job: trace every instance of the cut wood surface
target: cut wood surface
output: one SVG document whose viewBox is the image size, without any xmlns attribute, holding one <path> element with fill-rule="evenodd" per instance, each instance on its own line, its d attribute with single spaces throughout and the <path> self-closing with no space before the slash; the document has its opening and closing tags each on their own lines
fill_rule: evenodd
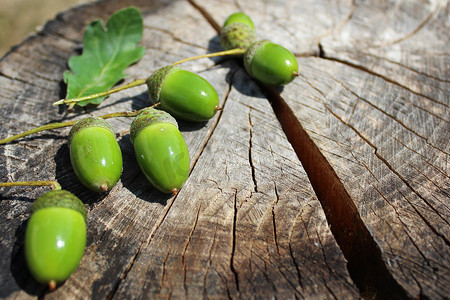
<svg viewBox="0 0 450 300">
<path fill-rule="evenodd" d="M 178 122 L 190 152 L 192 174 L 176 196 L 159 192 L 148 183 L 139 169 L 129 137 L 131 119 L 121 118 L 107 120 L 117 132 L 124 159 L 123 174 L 118 184 L 108 194 L 96 194 L 85 189 L 77 179 L 70 164 L 67 136 L 69 127 L 34 135 L 0 147 L 0 181 L 56 180 L 84 202 L 88 211 L 87 246 L 80 266 L 67 281 L 51 293 L 31 277 L 25 264 L 23 240 L 31 203 L 48 188 L 15 187 L 0 189 L 0 253 L 0 297 L 8 299 L 46 298 L 113 299 L 153 299 L 157 298 L 192 299 L 329 299 L 446 299 L 450 293 L 450 199 L 449 160 L 450 142 L 449 109 L 450 69 L 449 4 L 445 1 L 339 1 L 239 0 L 151 1 L 111 0 L 92 3 L 63 12 L 47 23 L 40 34 L 31 36 L 0 60 L 0 139 L 52 122 L 79 119 L 85 116 L 140 109 L 151 104 L 145 85 L 115 94 L 97 107 L 69 114 L 51 104 L 66 95 L 62 79 L 69 57 L 81 53 L 83 28 L 90 22 L 100 18 L 105 20 L 118 9 L 133 5 L 140 9 L 144 18 L 144 35 L 141 43 L 146 49 L 145 57 L 129 68 L 124 83 L 149 76 L 153 70 L 184 58 L 221 50 L 218 35 L 221 25 L 228 15 L 236 11 L 245 11 L 254 21 L 258 38 L 267 38 L 295 52 L 300 68 L 300 76 L 282 88 L 267 87 L 250 78 L 237 58 L 200 59 L 181 65 L 201 75 L 217 89 L 222 109 L 210 121 L 203 123 Z"/>
</svg>

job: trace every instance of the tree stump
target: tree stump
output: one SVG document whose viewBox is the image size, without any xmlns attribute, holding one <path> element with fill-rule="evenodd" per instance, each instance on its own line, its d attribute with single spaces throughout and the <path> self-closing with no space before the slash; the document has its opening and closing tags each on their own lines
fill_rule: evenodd
<svg viewBox="0 0 450 300">
<path fill-rule="evenodd" d="M 190 150 L 192 174 L 177 196 L 160 193 L 151 187 L 138 168 L 128 132 L 132 119 L 109 119 L 110 123 L 118 133 L 124 161 L 123 175 L 117 186 L 108 194 L 98 194 L 85 190 L 71 168 L 67 143 L 68 128 L 37 134 L 0 147 L 0 181 L 48 180 L 56 178 L 62 186 L 82 199 L 88 210 L 88 238 L 85 254 L 79 267 L 66 282 L 50 293 L 31 278 L 24 261 L 23 240 L 31 202 L 49 188 L 14 187 L 1 189 L 0 297 L 10 299 L 45 298 L 115 299 L 176 298 L 251 299 L 256 298 L 305 299 L 417 299 L 443 299 L 450 295 L 449 128 L 449 6 L 447 1 L 345 1 L 233 0 L 153 1 L 109 0 L 83 5 L 61 13 L 47 23 L 40 34 L 31 36 L 0 60 L 1 139 L 47 123 L 115 112 L 139 109 L 151 105 L 144 86 L 112 95 L 98 107 L 67 114 L 51 104 L 66 95 L 62 78 L 69 56 L 81 53 L 83 28 L 90 22 L 100 18 L 105 20 L 118 9 L 133 5 L 140 9 L 144 18 L 144 57 L 128 69 L 125 83 L 149 76 L 153 70 L 187 57 L 221 50 L 218 34 L 225 17 L 236 11 L 244 11 L 254 20 L 258 38 L 267 38 L 293 51 L 298 59 L 301 76 L 283 88 L 271 88 L 257 83 L 246 74 L 238 58 L 203 59 L 186 63 L 182 66 L 201 75 L 217 89 L 223 109 L 207 123 L 180 122 L 180 128 Z"/>
</svg>

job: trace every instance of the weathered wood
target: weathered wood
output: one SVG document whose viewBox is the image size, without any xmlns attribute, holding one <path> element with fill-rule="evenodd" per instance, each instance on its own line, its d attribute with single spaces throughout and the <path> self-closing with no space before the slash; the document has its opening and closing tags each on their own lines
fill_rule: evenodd
<svg viewBox="0 0 450 300">
<path fill-rule="evenodd" d="M 449 237 L 449 176 L 448 169 L 449 139 L 449 83 L 448 34 L 440 34 L 440 30 L 448 26 L 448 2 L 435 2 L 425 5 L 408 1 L 400 2 L 389 10 L 383 5 L 356 3 L 351 15 L 345 24 L 320 41 L 321 57 L 300 59 L 300 63 L 303 67 L 302 78 L 286 88 L 281 95 L 292 109 L 298 120 L 333 169 L 358 211 L 362 220 L 380 248 L 383 260 L 389 271 L 411 297 L 418 295 L 431 298 L 445 298 L 450 292 L 448 287 L 450 258 Z M 322 182 L 316 181 L 316 190 L 326 189 Z M 348 249 L 340 242 L 343 251 L 351 253 L 356 250 Z M 303 162 L 309 175 L 314 173 Z M 323 202 L 337 201 L 323 197 Z M 346 203 L 346 197 L 342 196 L 342 203 Z"/>
<path fill-rule="evenodd" d="M 310 297 L 327 298 L 336 295 L 343 297 L 356 297 L 356 290 L 346 272 L 342 273 L 345 263 L 329 230 L 324 216 L 292 149 L 285 139 L 268 103 L 257 98 L 258 92 L 248 77 L 240 71 L 229 80 L 233 87 L 228 95 L 220 121 L 195 167 L 188 183 L 174 201 L 155 235 L 148 244 L 142 247 L 125 281 L 119 286 L 118 299 L 157 293 L 162 296 L 187 297 L 195 298 L 201 295 L 207 297 L 239 296 L 243 298 L 260 297 Z M 253 90 L 252 97 L 243 95 Z M 145 285 L 144 291 L 135 292 Z M 148 281 L 158 283 L 149 285 Z"/>
<path fill-rule="evenodd" d="M 55 120 L 82 118 L 84 110 L 68 116 L 51 104 L 65 95 L 62 77 L 68 58 L 80 50 L 83 28 L 93 19 L 106 18 L 120 8 L 135 4 L 142 10 L 145 25 L 143 42 L 147 52 L 142 60 L 129 68 L 127 82 L 148 76 L 155 69 L 189 56 L 220 50 L 217 29 L 230 13 L 239 10 L 249 13 L 256 25 L 258 37 L 271 39 L 293 50 L 298 56 L 301 76 L 281 90 L 260 86 L 247 76 L 238 61 L 207 58 L 182 65 L 202 75 L 217 89 L 223 109 L 209 122 L 198 124 L 180 122 L 180 128 L 190 150 L 192 173 L 177 197 L 162 194 L 150 186 L 140 173 L 128 134 L 130 119 L 109 120 L 117 132 L 124 159 L 122 180 L 109 194 L 101 195 L 86 191 L 76 178 L 70 165 L 66 137 L 69 129 L 55 130 L 0 147 L 0 181 L 47 179 L 56 178 L 64 188 L 78 195 L 88 207 L 88 240 L 85 254 L 78 270 L 54 292 L 49 294 L 28 274 L 23 255 L 23 237 L 31 203 L 45 188 L 3 188 L 1 193 L 0 292 L 1 298 L 32 298 L 43 295 L 50 298 L 243 298 L 406 298 L 425 297 L 439 300 L 449 295 L 449 176 L 447 163 L 449 150 L 448 69 L 448 5 L 444 0 L 424 4 L 420 1 L 361 3 L 354 1 L 329 2 L 325 1 L 133 1 L 118 0 L 96 2 L 64 12 L 48 23 L 40 35 L 30 37 L 0 61 L 0 139 Z M 113 95 L 90 113 L 95 115 L 141 108 L 150 104 L 145 86 Z"/>
</svg>

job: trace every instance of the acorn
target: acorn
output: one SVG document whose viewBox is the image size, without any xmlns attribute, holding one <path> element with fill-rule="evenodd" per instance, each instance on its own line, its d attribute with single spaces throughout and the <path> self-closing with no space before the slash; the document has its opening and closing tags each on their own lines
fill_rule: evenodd
<svg viewBox="0 0 450 300">
<path fill-rule="evenodd" d="M 190 169 L 190 159 L 187 146 L 178 128 L 176 120 L 168 113 L 164 111 L 151 108 L 147 108 L 137 115 L 131 124 L 130 133 L 130 138 L 133 144 L 137 161 L 141 169 L 145 176 L 152 185 L 163 192 L 176 194 L 180 189 L 188 178 Z"/>
<path fill-rule="evenodd" d="M 267 85 L 276 86 L 288 84 L 298 76 L 298 64 L 294 55 L 287 49 L 268 40 L 262 40 L 252 44 L 246 51 L 244 54 L 244 67 L 249 75 Z"/>
<path fill-rule="evenodd" d="M 24 245 L 25 249 L 25 256 L 28 268 L 33 277 L 40 283 L 48 285 L 50 290 L 54 290 L 58 284 L 66 280 L 77 268 L 83 255 L 86 243 L 86 211 L 84 206 L 80 199 L 68 191 L 62 190 L 52 190 L 42 195 L 32 204 L 31 211 L 32 213 L 26 229 Z"/>
<path fill-rule="evenodd" d="M 255 30 L 255 27 L 253 22 L 250 17 L 246 14 L 242 12 L 235 12 L 228 16 L 223 25 L 222 28 L 224 28 L 229 25 L 233 23 L 240 23 L 245 24 L 249 26 L 254 30 Z"/>
<path fill-rule="evenodd" d="M 216 91 L 212 85 L 206 80 L 197 74 L 184 70 L 177 66 L 169 65 L 156 70 L 147 80 L 148 91 L 153 103 L 160 103 L 161 108 L 177 118 L 189 121 L 206 121 L 213 117 L 219 109 L 219 99 Z"/>
<path fill-rule="evenodd" d="M 237 48 L 246 49 L 255 41 L 255 28 L 253 23 L 249 16 L 241 12 L 237 12 L 230 15 L 225 21 L 220 34 L 220 41 L 221 45 L 225 50 L 229 50 Z"/>
<path fill-rule="evenodd" d="M 105 192 L 111 190 L 119 180 L 122 172 L 123 163 L 121 150 L 116 139 L 115 133 L 110 124 L 100 117 L 87 117 L 77 122 L 72 128 L 69 134 L 69 138 L 70 158 L 72 166 L 80 182 L 89 189 L 96 192 Z"/>
</svg>

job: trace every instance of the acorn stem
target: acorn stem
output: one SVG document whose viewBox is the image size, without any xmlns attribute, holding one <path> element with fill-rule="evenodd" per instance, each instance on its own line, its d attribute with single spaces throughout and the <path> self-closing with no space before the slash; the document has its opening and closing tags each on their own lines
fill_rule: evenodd
<svg viewBox="0 0 450 300">
<path fill-rule="evenodd" d="M 37 127 L 19 134 L 0 140 L 0 145 L 8 143 L 13 141 L 30 135 L 39 132 L 47 130 L 56 129 L 65 127 L 72 126 L 78 121 L 76 119 L 75 121 L 71 121 L 59 123 L 53 123 Z"/>
<path fill-rule="evenodd" d="M 81 97 L 66 99 L 62 99 L 53 103 L 53 105 L 69 104 L 80 102 L 97 98 L 109 95 L 123 90 L 142 85 L 146 83 L 146 79 L 137 79 L 127 84 L 107 91 L 99 93 Z"/>
<path fill-rule="evenodd" d="M 0 145 L 8 143 L 16 140 L 30 135 L 36 133 L 47 130 L 62 128 L 72 126 L 79 120 L 73 120 L 75 121 L 70 121 L 57 123 L 53 123 L 34 128 L 25 132 L 16 135 L 0 140 Z M 133 117 L 137 116 L 142 109 L 141 110 L 135 111 L 116 112 L 99 116 L 101 118 L 106 119 L 120 117 Z M 154 107 L 160 104 L 157 103 L 150 107 Z"/>
<path fill-rule="evenodd" d="M 246 49 L 237 48 L 235 49 L 227 50 L 223 51 L 205 54 L 191 57 L 180 60 L 172 64 L 172 65 L 176 65 L 189 61 L 204 58 L 214 57 L 232 55 L 241 55 L 245 53 Z"/>
<path fill-rule="evenodd" d="M 53 103 L 53 105 L 70 104 L 69 109 L 71 109 L 75 103 L 93 99 L 105 96 L 127 89 L 138 86 L 146 84 L 147 78 L 143 79 L 137 79 L 125 85 L 103 92 L 85 96 L 81 97 L 66 99 L 61 99 Z M 210 53 L 191 57 L 183 59 L 172 64 L 173 65 L 177 65 L 185 62 L 202 58 L 214 57 L 230 55 L 241 55 L 245 53 L 245 49 L 236 48 L 236 49 L 227 50 L 218 52 Z"/>
<path fill-rule="evenodd" d="M 60 185 L 57 181 L 53 180 L 49 180 L 51 181 L 28 181 L 8 182 L 0 182 L 0 187 L 4 187 L 21 186 L 50 186 L 52 190 L 60 190 L 62 189 Z"/>
</svg>

